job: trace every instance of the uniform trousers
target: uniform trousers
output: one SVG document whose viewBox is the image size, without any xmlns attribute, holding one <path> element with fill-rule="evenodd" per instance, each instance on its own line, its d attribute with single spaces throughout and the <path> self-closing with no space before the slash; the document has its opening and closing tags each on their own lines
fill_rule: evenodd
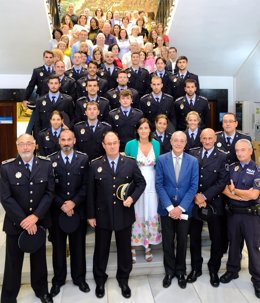
<svg viewBox="0 0 260 303">
<path fill-rule="evenodd" d="M 215 215 L 207 222 L 211 243 L 210 258 L 208 262 L 208 267 L 210 272 L 218 273 L 221 265 L 221 259 L 223 255 L 222 243 L 222 237 L 224 233 L 224 230 L 222 226 L 222 216 Z M 201 252 L 202 246 L 201 241 L 201 237 L 203 225 L 203 221 L 191 218 L 190 231 L 190 244 L 191 262 L 191 266 L 193 270 L 200 271 L 202 267 L 203 260 Z"/>
<path fill-rule="evenodd" d="M 24 252 L 19 249 L 18 245 L 18 241 L 19 235 L 6 235 L 6 249 L 5 266 L 1 297 L 1 303 L 16 303 L 16 298 L 19 292 L 21 284 L 21 278 L 22 268 L 24 256 Z M 44 244 L 39 250 L 34 253 L 30 253 L 30 269 L 31 285 L 37 297 L 40 297 L 48 293 L 47 275 L 46 252 L 46 245 Z"/>
<path fill-rule="evenodd" d="M 238 273 L 240 269 L 240 260 L 241 242 L 244 237 L 246 243 L 248 252 L 249 260 L 249 272 L 252 276 L 251 280 L 256 288 L 260 288 L 260 218 L 259 216 L 243 214 L 233 214 L 228 216 L 228 227 L 229 249 L 229 254 L 227 264 L 227 271 L 235 273 Z"/>
<path fill-rule="evenodd" d="M 104 284 L 108 276 L 106 273 L 106 271 L 109 255 L 111 239 L 112 234 L 112 230 L 95 227 L 95 246 L 93 262 L 93 270 L 94 278 L 97 284 Z M 127 283 L 129 278 L 130 273 L 132 269 L 131 244 L 131 226 L 115 232 L 115 236 L 117 248 L 117 272 L 116 277 L 119 283 Z"/>
<path fill-rule="evenodd" d="M 175 274 L 182 275 L 186 273 L 186 259 L 187 243 L 187 239 L 189 228 L 189 220 L 175 220 L 167 216 L 161 216 L 162 236 L 162 241 L 164 257 L 164 265 L 166 274 L 174 276 Z M 174 242 L 175 236 L 176 235 L 177 244 L 176 249 L 176 255 L 175 252 L 175 246 Z"/>
<path fill-rule="evenodd" d="M 67 272 L 66 255 L 66 251 L 67 237 L 69 238 L 70 260 L 71 276 L 74 284 L 78 284 L 81 282 L 85 282 L 86 270 L 85 240 L 86 236 L 86 231 L 87 225 L 85 220 L 80 220 L 80 225 L 74 233 L 68 234 L 61 230 L 59 226 L 58 222 L 53 220 L 53 225 L 50 230 L 53 247 L 53 262 L 54 276 L 52 280 L 52 284 L 61 286 L 61 285 L 65 284 Z"/>
</svg>

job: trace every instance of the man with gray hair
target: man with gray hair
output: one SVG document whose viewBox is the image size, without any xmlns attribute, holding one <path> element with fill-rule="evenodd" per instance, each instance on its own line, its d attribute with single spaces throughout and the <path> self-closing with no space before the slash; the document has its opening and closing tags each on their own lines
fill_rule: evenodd
<svg viewBox="0 0 260 303">
<path fill-rule="evenodd" d="M 229 243 L 229 252 L 226 271 L 220 278 L 220 283 L 229 283 L 230 281 L 239 277 L 240 265 L 241 240 L 245 239 L 247 247 L 249 259 L 249 272 L 252 276 L 251 280 L 254 287 L 256 297 L 260 299 L 260 252 L 259 248 L 260 230 L 260 223 L 259 219 L 260 211 L 259 201 L 260 179 L 260 170 L 256 163 L 251 160 L 253 150 L 251 142 L 246 139 L 241 139 L 236 142 L 235 147 L 236 155 L 239 162 L 236 162 L 230 165 L 230 184 L 226 186 L 223 192 L 229 199 L 228 231 Z"/>
</svg>

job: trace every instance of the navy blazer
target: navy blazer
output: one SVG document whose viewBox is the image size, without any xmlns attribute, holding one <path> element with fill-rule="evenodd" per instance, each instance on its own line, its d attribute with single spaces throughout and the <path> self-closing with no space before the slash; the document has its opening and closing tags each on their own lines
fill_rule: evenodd
<svg viewBox="0 0 260 303">
<path fill-rule="evenodd" d="M 158 213 L 162 216 L 167 216 L 168 214 L 167 207 L 171 205 L 176 206 L 180 205 L 181 207 L 185 209 L 185 213 L 187 213 L 190 217 L 194 204 L 193 200 L 198 188 L 199 174 L 199 169 L 198 162 L 196 158 L 184 152 L 183 155 L 180 173 L 178 182 L 176 182 L 175 174 L 174 170 L 172 152 L 169 152 L 158 157 L 156 169 L 156 190 L 158 194 L 159 198 L 158 209 Z"/>
</svg>

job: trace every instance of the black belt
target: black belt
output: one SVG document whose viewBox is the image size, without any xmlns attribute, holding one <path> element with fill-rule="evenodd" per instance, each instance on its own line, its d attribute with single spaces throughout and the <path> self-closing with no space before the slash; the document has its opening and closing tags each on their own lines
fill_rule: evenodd
<svg viewBox="0 0 260 303">
<path fill-rule="evenodd" d="M 255 205 L 250 207 L 239 208 L 241 207 L 235 207 L 231 205 L 229 207 L 229 211 L 233 214 L 245 214 L 256 215 L 260 215 L 260 204 Z"/>
</svg>

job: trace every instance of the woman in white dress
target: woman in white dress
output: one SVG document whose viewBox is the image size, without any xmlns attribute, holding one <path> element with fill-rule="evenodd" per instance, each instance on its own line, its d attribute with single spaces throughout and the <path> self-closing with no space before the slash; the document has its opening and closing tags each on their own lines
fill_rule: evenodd
<svg viewBox="0 0 260 303">
<path fill-rule="evenodd" d="M 132 260 L 134 264 L 136 261 L 136 255 L 135 246 L 143 246 L 145 249 L 145 259 L 147 262 L 151 262 L 153 258 L 150 245 L 158 245 L 161 241 L 161 237 L 159 217 L 157 212 L 158 200 L 157 194 L 155 188 L 155 165 L 160 152 L 160 143 L 152 138 L 152 134 L 149 119 L 143 118 L 136 124 L 137 139 L 132 140 L 127 143 L 125 149 L 125 154 L 134 157 L 146 181 L 146 188 L 144 192 L 135 204 L 135 210 L 136 220 L 132 227 Z"/>
<path fill-rule="evenodd" d="M 117 43 L 120 49 L 119 58 L 122 60 L 124 54 L 126 54 L 130 49 L 130 44 L 127 31 L 125 29 L 121 29 L 119 32 L 119 38 L 117 38 Z"/>
</svg>

